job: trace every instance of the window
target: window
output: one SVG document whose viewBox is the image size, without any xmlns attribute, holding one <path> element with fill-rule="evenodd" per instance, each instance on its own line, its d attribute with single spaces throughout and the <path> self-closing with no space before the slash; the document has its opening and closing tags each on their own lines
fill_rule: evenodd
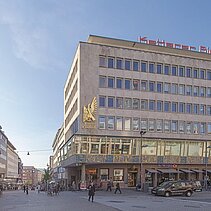
<svg viewBox="0 0 211 211">
<path fill-rule="evenodd" d="M 139 131 L 139 118 L 133 118 L 132 126 L 133 124 L 132 128 L 133 126 L 133 131 Z"/>
<path fill-rule="evenodd" d="M 211 80 L 211 71 L 209 69 L 207 72 L 207 80 Z"/>
<path fill-rule="evenodd" d="M 193 76 L 194 78 L 198 78 L 198 69 L 194 69 Z"/>
<path fill-rule="evenodd" d="M 136 79 L 134 79 L 133 82 L 133 90 L 139 90 L 139 85 L 140 81 Z"/>
<path fill-rule="evenodd" d="M 171 127 L 172 130 L 170 130 L 174 133 L 177 133 L 178 131 L 178 121 L 174 120 L 172 120 Z"/>
<path fill-rule="evenodd" d="M 180 77 L 184 77 L 185 75 L 185 68 L 183 67 L 179 67 L 179 75 Z"/>
<path fill-rule="evenodd" d="M 123 60 L 119 58 L 116 60 L 116 68 L 119 69 L 123 69 Z"/>
<path fill-rule="evenodd" d="M 122 86 L 122 83 L 123 79 L 121 78 L 117 78 L 116 81 L 116 88 L 120 89 L 124 88 Z"/>
<path fill-rule="evenodd" d="M 114 88 L 114 78 L 112 77 L 108 77 L 108 88 Z"/>
<path fill-rule="evenodd" d="M 99 129 L 105 129 L 105 123 L 106 119 L 105 121 L 105 116 L 99 116 Z"/>
<path fill-rule="evenodd" d="M 148 100 L 146 100 L 142 99 L 141 102 L 141 110 L 147 110 L 148 109 L 148 105 L 147 107 L 148 103 Z"/>
<path fill-rule="evenodd" d="M 200 123 L 200 134 L 203 134 L 203 136 L 206 132 L 206 124 L 207 123 L 204 122 Z"/>
<path fill-rule="evenodd" d="M 157 91 L 158 93 L 162 93 L 163 91 L 163 83 L 161 82 L 157 82 Z"/>
<path fill-rule="evenodd" d="M 101 88 L 105 88 L 106 86 L 106 77 L 104 76 L 99 76 L 99 87 Z"/>
<path fill-rule="evenodd" d="M 130 131 L 131 129 L 131 118 L 126 117 L 125 120 L 124 124 L 125 122 L 124 127 L 125 132 L 126 131 Z"/>
<path fill-rule="evenodd" d="M 107 123 L 108 130 L 114 130 L 114 118 L 115 120 L 114 116 L 109 116 L 108 119 L 108 125 Z"/>
<path fill-rule="evenodd" d="M 156 119 L 156 124 L 157 132 L 162 132 L 163 130 L 163 120 L 158 119 L 157 121 Z"/>
<path fill-rule="evenodd" d="M 133 100 L 133 109 L 138 110 L 139 110 L 139 108 L 140 100 L 135 98 Z"/>
<path fill-rule="evenodd" d="M 177 76 L 177 66 L 172 66 L 172 76 Z"/>
<path fill-rule="evenodd" d="M 178 103 L 176 102 L 172 102 L 172 112 L 175 112 L 173 113 L 177 112 L 178 108 Z"/>
<path fill-rule="evenodd" d="M 185 95 L 185 85 L 180 84 L 179 87 L 179 94 L 181 95 Z"/>
<path fill-rule="evenodd" d="M 164 120 L 164 131 L 166 132 L 170 132 L 170 121 L 168 120 Z"/>
<path fill-rule="evenodd" d="M 151 111 L 155 111 L 155 101 L 153 100 L 149 100 L 149 110 Z"/>
<path fill-rule="evenodd" d="M 165 75 L 169 75 L 170 73 L 170 69 L 169 65 L 165 65 L 164 69 L 164 73 Z"/>
<path fill-rule="evenodd" d="M 100 177 L 101 181 L 107 181 L 109 178 L 109 169 L 100 169 Z"/>
<path fill-rule="evenodd" d="M 201 115 L 205 115 L 206 113 L 206 106 L 204 105 L 200 105 L 200 113 Z"/>
<path fill-rule="evenodd" d="M 208 97 L 210 98 L 211 96 L 211 88 L 209 87 L 207 87 L 207 94 L 206 92 L 207 96 Z"/>
<path fill-rule="evenodd" d="M 193 114 L 199 114 L 199 105 L 197 104 L 193 104 Z"/>
<path fill-rule="evenodd" d="M 154 67 L 154 63 L 149 63 L 149 71 L 150 73 L 154 73 L 155 72 Z"/>
<path fill-rule="evenodd" d="M 192 112 L 192 104 L 188 103 L 187 105 L 186 103 L 186 113 L 191 114 Z"/>
<path fill-rule="evenodd" d="M 191 85 L 187 85 L 186 88 L 186 95 L 188 96 L 192 96 L 192 86 Z"/>
<path fill-rule="evenodd" d="M 157 101 L 157 111 L 162 112 L 163 110 L 163 102 L 161 101 Z"/>
<path fill-rule="evenodd" d="M 100 56 L 99 59 L 99 66 L 102 67 L 106 67 L 106 57 L 102 56 Z"/>
<path fill-rule="evenodd" d="M 207 111 L 207 115 L 210 116 L 211 116 L 211 106 L 209 105 L 207 106 L 206 107 Z"/>
<path fill-rule="evenodd" d="M 185 113 L 185 103 L 180 102 L 179 105 L 179 113 Z"/>
<path fill-rule="evenodd" d="M 204 69 L 200 69 L 200 79 L 205 79 L 205 70 Z"/>
<path fill-rule="evenodd" d="M 178 85 L 174 83 L 171 85 L 171 93 L 173 94 L 177 94 L 178 93 L 177 89 L 178 91 Z"/>
<path fill-rule="evenodd" d="M 187 77 L 191 78 L 192 76 L 192 68 L 188 67 L 186 69 L 186 77 Z"/>
<path fill-rule="evenodd" d="M 169 112 L 170 110 L 170 102 L 165 101 L 164 104 L 164 112 Z"/>
<path fill-rule="evenodd" d="M 99 144 L 91 144 L 91 154 L 99 154 Z"/>
<path fill-rule="evenodd" d="M 99 107 L 106 107 L 106 97 L 104 96 L 99 96 Z"/>
<path fill-rule="evenodd" d="M 123 118 L 121 117 L 117 117 L 116 120 L 116 129 L 118 130 L 122 130 L 123 128 Z"/>
<path fill-rule="evenodd" d="M 186 125 L 186 130 L 187 134 L 192 134 L 192 123 L 191 122 L 187 122 Z"/>
<path fill-rule="evenodd" d="M 110 108 L 114 108 L 114 97 L 108 97 L 108 107 Z"/>
<path fill-rule="evenodd" d="M 139 61 L 137 61 L 133 60 L 133 71 L 139 71 Z"/>
<path fill-rule="evenodd" d="M 201 87 L 200 90 L 200 95 L 201 97 L 205 97 L 206 95 L 206 88 L 205 87 Z"/>
<path fill-rule="evenodd" d="M 141 125 L 141 130 L 143 130 L 147 131 L 148 127 L 147 129 L 147 120 L 145 119 L 141 119 L 141 123 L 140 121 Z"/>
<path fill-rule="evenodd" d="M 108 59 L 108 68 L 114 68 L 114 58 L 110 57 Z"/>
<path fill-rule="evenodd" d="M 185 122 L 183 121 L 179 121 L 179 133 L 184 133 L 185 131 Z"/>
<path fill-rule="evenodd" d="M 208 122 L 207 125 L 207 133 L 210 134 L 211 134 L 211 122 Z"/>
<path fill-rule="evenodd" d="M 131 80 L 129 79 L 125 79 L 125 89 L 130 90 L 131 88 Z"/>
<path fill-rule="evenodd" d="M 114 177 L 114 181 L 123 181 L 123 169 L 114 169 L 114 174 L 113 172 Z"/>
<path fill-rule="evenodd" d="M 145 62 L 141 62 L 141 71 L 143 72 L 147 72 L 147 63 Z"/>
<path fill-rule="evenodd" d="M 150 119 L 148 123 L 149 123 L 149 127 L 148 125 L 149 131 L 153 132 L 155 129 L 155 120 Z"/>
<path fill-rule="evenodd" d="M 122 109 L 123 107 L 123 98 L 119 97 L 117 97 L 116 100 L 116 108 Z"/>
<path fill-rule="evenodd" d="M 193 91 L 193 96 L 199 96 L 199 87 L 198 86 L 194 86 Z"/>
<path fill-rule="evenodd" d="M 147 91 L 147 81 L 141 81 L 141 91 Z"/>
<path fill-rule="evenodd" d="M 164 93 L 170 93 L 170 87 L 171 89 L 170 84 L 170 83 L 164 83 Z"/>
<path fill-rule="evenodd" d="M 125 69 L 127 70 L 131 70 L 131 60 L 125 60 Z"/>
<path fill-rule="evenodd" d="M 199 134 L 199 123 L 198 122 L 194 122 L 193 125 L 193 133 L 195 134 Z"/>
<path fill-rule="evenodd" d="M 163 66 L 162 64 L 157 64 L 157 72 L 158 74 L 162 74 L 162 70 Z"/>
<path fill-rule="evenodd" d="M 125 103 L 124 108 L 127 109 L 132 109 L 132 99 L 130 98 L 125 98 L 125 102 L 124 105 Z"/>
<path fill-rule="evenodd" d="M 155 90 L 155 82 L 151 81 L 149 81 L 149 91 L 154 92 Z"/>
</svg>

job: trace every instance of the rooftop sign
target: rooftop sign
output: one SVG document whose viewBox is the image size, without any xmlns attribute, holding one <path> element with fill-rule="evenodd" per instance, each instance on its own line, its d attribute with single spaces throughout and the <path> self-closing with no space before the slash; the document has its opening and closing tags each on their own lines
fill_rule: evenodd
<svg viewBox="0 0 211 211">
<path fill-rule="evenodd" d="M 182 44 L 178 44 L 167 42 L 163 40 L 150 40 L 146 38 L 148 37 L 140 37 L 139 39 L 140 43 L 143 43 L 151 45 L 161 46 L 171 48 L 186 50 L 192 51 L 196 51 L 204 53 L 211 54 L 211 50 L 207 47 L 203 46 L 199 46 L 198 50 L 195 46 L 191 46 Z"/>
</svg>

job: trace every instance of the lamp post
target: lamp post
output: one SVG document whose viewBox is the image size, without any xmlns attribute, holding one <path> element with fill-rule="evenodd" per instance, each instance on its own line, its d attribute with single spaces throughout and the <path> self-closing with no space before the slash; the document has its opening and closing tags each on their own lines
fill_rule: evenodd
<svg viewBox="0 0 211 211">
<path fill-rule="evenodd" d="M 205 184 L 205 188 L 206 192 L 208 187 L 207 186 L 208 174 L 207 174 L 208 160 L 207 151 L 209 150 L 206 150 L 211 148 L 210 144 L 208 147 L 207 145 L 207 141 L 206 143 L 205 157 L 205 179 L 204 180 Z"/>
<path fill-rule="evenodd" d="M 142 156 L 142 148 L 147 147 L 149 146 L 147 145 L 142 145 L 143 140 L 142 139 L 144 134 L 146 134 L 146 131 L 141 130 L 140 132 L 141 138 L 141 144 L 139 149 L 140 151 L 140 158 L 141 172 L 141 188 L 143 191 L 144 177 L 143 164 L 142 159 L 143 161 Z"/>
</svg>

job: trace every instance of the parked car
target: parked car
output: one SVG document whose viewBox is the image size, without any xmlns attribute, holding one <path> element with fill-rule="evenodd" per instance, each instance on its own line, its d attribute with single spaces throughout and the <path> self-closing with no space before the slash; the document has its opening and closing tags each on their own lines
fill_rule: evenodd
<svg viewBox="0 0 211 211">
<path fill-rule="evenodd" d="M 170 196 L 183 195 L 189 197 L 193 194 L 194 190 L 194 186 L 188 181 L 166 181 L 151 190 L 151 193 L 156 195 L 169 197 Z"/>
</svg>

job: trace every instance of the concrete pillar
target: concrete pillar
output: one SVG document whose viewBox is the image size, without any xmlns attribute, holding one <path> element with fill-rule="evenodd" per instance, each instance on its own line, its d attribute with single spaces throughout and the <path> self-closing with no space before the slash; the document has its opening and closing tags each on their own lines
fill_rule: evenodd
<svg viewBox="0 0 211 211">
<path fill-rule="evenodd" d="M 85 182 L 85 164 L 82 164 L 81 169 L 81 181 L 84 182 Z"/>
</svg>

